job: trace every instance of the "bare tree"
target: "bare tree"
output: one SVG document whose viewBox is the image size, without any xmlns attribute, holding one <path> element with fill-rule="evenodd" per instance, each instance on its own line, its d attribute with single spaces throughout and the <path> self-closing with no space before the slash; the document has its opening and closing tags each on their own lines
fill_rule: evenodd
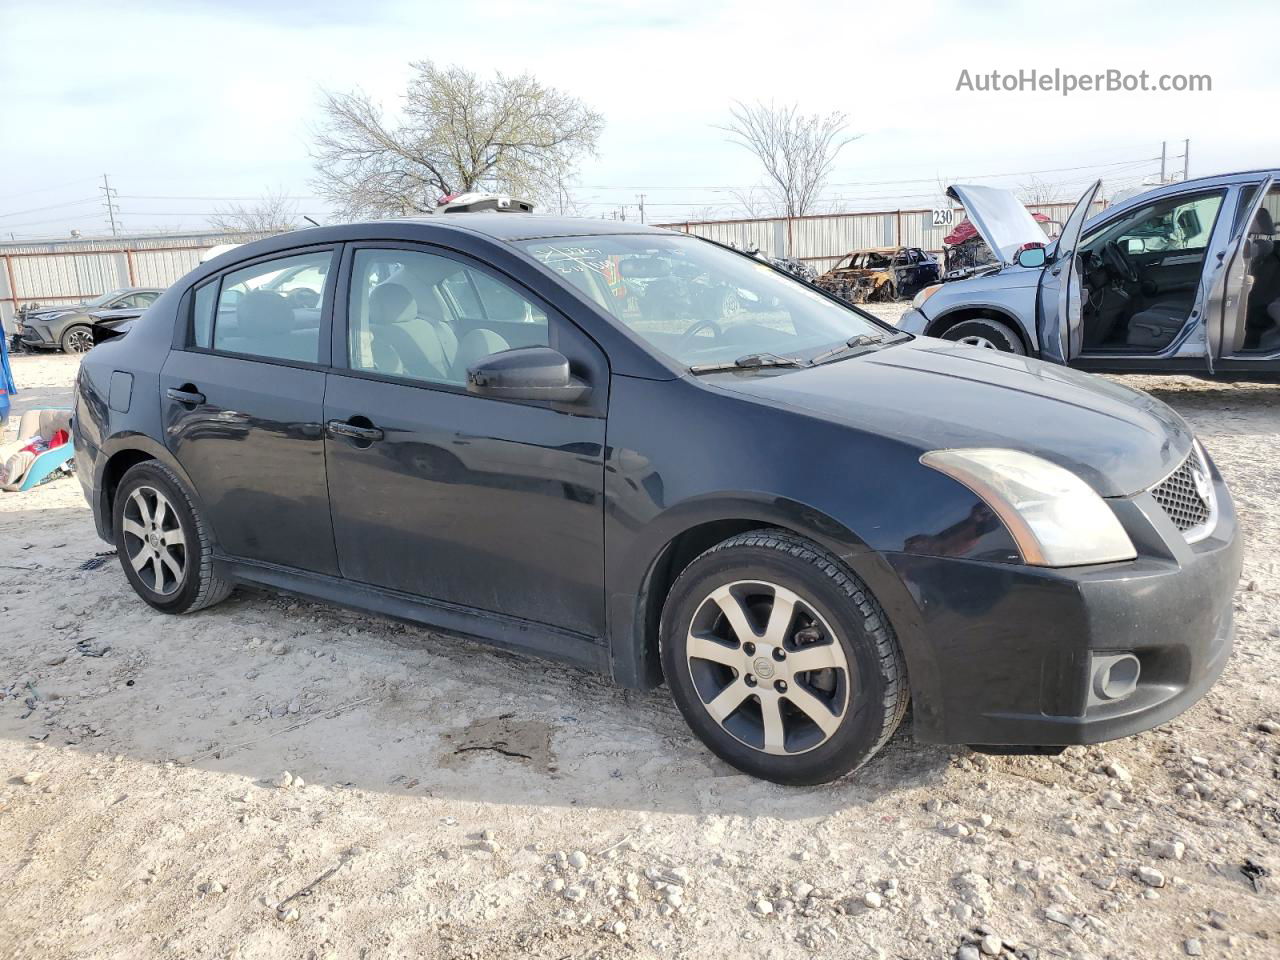
<svg viewBox="0 0 1280 960">
<path fill-rule="evenodd" d="M 758 185 L 744 189 L 733 188 L 730 192 L 737 204 L 749 218 L 761 218 L 777 216 L 779 212 L 779 206 L 771 192 L 768 188 Z"/>
<path fill-rule="evenodd" d="M 802 114 L 797 104 L 779 106 L 758 102 L 748 105 L 736 101 L 730 111 L 732 119 L 729 124 L 718 128 L 729 134 L 732 141 L 750 150 L 762 164 L 768 179 L 768 188 L 779 211 L 788 216 L 800 216 L 813 211 L 839 151 L 858 136 L 846 135 L 848 120 L 844 113 Z"/>
<path fill-rule="evenodd" d="M 362 92 L 324 94 L 325 122 L 317 137 L 314 153 L 317 190 L 349 217 L 416 213 L 432 208 L 439 197 L 487 187 L 531 199 L 555 201 L 582 156 L 595 153 L 604 118 L 572 96 L 543 85 L 527 73 L 512 78 L 499 73 L 488 82 L 460 67 L 439 67 L 428 60 L 411 64 L 415 74 L 408 87 L 399 119 L 387 120 L 380 106 Z"/>
<path fill-rule="evenodd" d="M 1062 189 L 1060 185 L 1043 181 L 1034 175 L 1030 175 L 1028 180 L 1021 184 L 1018 190 L 1018 195 L 1024 204 L 1030 206 L 1037 206 L 1054 204 L 1062 201 Z"/>
<path fill-rule="evenodd" d="M 266 193 L 258 200 L 250 204 L 219 204 L 216 213 L 207 218 L 209 224 L 216 229 L 229 232 L 283 232 L 297 228 L 297 203 L 281 191 Z"/>
</svg>

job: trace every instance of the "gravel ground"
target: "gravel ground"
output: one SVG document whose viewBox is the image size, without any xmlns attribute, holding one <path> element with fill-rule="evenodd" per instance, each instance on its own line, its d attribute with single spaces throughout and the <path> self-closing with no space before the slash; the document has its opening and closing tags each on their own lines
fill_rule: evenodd
<svg viewBox="0 0 1280 960">
<path fill-rule="evenodd" d="M 388 621 L 250 590 L 188 619 L 156 616 L 131 593 L 113 557 L 105 559 L 76 480 L 60 479 L 25 495 L 0 494 L 0 957 L 25 958 L 149 956 L 255 958 L 384 957 L 660 957 L 1037 958 L 1280 957 L 1280 509 L 1280 391 L 1264 384 L 1223 386 L 1184 378 L 1127 378 L 1169 402 L 1191 421 L 1232 485 L 1249 545 L 1237 603 L 1239 648 L 1223 679 L 1202 702 L 1171 723 L 1135 738 L 1052 757 L 994 757 L 914 743 L 906 726 L 858 776 L 822 788 L 788 789 L 742 777 L 694 743 L 664 690 L 635 694 L 578 673 Z M 51 400 L 67 396 L 74 358 L 15 357 L 15 377 Z"/>
</svg>

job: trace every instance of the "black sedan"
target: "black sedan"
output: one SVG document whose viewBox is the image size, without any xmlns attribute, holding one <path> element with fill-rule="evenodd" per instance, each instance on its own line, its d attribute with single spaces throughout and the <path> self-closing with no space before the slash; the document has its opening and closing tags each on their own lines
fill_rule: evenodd
<svg viewBox="0 0 1280 960">
<path fill-rule="evenodd" d="M 917 740 L 1019 747 L 1094 742 L 1136 733 L 1175 716 L 1205 694 L 1229 658 L 1241 545 L 1231 499 L 1213 463 L 1179 415 L 1144 393 L 1029 359 L 904 334 L 763 262 L 699 239 L 632 224 L 489 212 L 301 230 L 243 246 L 202 265 L 168 290 L 125 334 L 95 348 L 81 364 L 75 411 L 76 467 L 102 537 L 116 545 L 125 575 L 142 599 L 161 612 L 185 613 L 218 603 L 239 583 L 256 584 L 423 623 L 606 673 L 626 687 L 666 684 L 695 733 L 721 758 L 754 775 L 786 783 L 826 782 L 861 765 L 889 739 L 911 700 Z M 717 288 L 746 291 L 762 309 L 746 310 L 675 287 L 660 299 L 642 287 L 666 276 L 698 276 Z"/>
</svg>

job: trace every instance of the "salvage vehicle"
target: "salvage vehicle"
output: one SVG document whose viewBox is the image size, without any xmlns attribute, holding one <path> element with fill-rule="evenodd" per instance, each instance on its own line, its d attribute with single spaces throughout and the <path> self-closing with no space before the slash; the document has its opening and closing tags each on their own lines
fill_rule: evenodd
<svg viewBox="0 0 1280 960">
<path fill-rule="evenodd" d="M 201 265 L 166 291 L 123 337 L 100 344 L 81 361 L 75 404 L 76 469 L 101 536 L 116 547 L 124 575 L 142 600 L 163 613 L 188 613 L 222 601 L 237 584 L 253 584 L 429 625 L 600 672 L 633 689 L 665 683 L 690 726 L 714 753 L 744 772 L 787 784 L 827 782 L 867 762 L 896 730 L 911 700 L 916 739 L 1028 749 L 1125 737 L 1171 719 L 1204 695 L 1228 662 L 1242 546 L 1231 498 L 1212 461 L 1180 416 L 1146 393 L 1032 360 L 906 334 L 760 260 L 701 239 L 638 224 L 490 211 L 305 229 L 247 244 Z M 713 300 L 614 296 L 620 264 L 634 277 L 703 276 L 719 288 L 747 290 L 770 310 L 719 312 Z M 315 301 L 271 286 L 282 275 L 314 283 Z"/>
<path fill-rule="evenodd" d="M 92 328 L 94 321 L 91 315 L 93 311 L 123 309 L 146 309 L 163 291 L 157 288 L 130 287 L 116 290 L 75 306 L 50 307 L 26 314 L 19 323 L 18 336 L 25 349 L 59 349 L 68 353 L 85 353 L 94 345 Z"/>
<path fill-rule="evenodd" d="M 1280 371 L 1280 259 L 1275 222 L 1280 215 L 1279 170 L 1260 170 L 1177 182 L 1131 197 L 1091 217 L 1087 215 L 1102 185 L 1096 181 L 1080 198 L 1057 239 L 1045 247 L 1027 246 L 1044 234 L 1013 195 L 995 188 L 956 185 L 950 189 L 999 259 L 998 269 L 986 274 L 922 289 L 898 325 L 903 330 L 1098 371 L 1231 375 Z"/>
<path fill-rule="evenodd" d="M 999 269 L 1001 263 L 995 256 L 981 234 L 966 217 L 943 240 L 943 280 L 948 281 L 966 278 L 980 272 L 993 272 Z M 1029 240 L 1024 247 L 1046 246 L 1048 242 L 1047 231 L 1051 224 L 1050 218 L 1040 213 L 1033 213 L 1032 217 L 1046 232 L 1045 240 Z"/>
<path fill-rule="evenodd" d="M 920 248 L 903 247 L 899 248 L 881 248 L 852 252 L 839 261 L 836 266 L 817 277 L 816 284 L 848 302 L 892 301 L 902 298 L 910 298 L 922 287 L 939 281 L 942 272 L 936 258 Z"/>
</svg>

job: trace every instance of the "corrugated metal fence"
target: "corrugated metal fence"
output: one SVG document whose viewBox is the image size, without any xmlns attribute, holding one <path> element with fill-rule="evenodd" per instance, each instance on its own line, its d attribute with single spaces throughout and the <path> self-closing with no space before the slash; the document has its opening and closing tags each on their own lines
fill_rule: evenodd
<svg viewBox="0 0 1280 960">
<path fill-rule="evenodd" d="M 940 254 L 943 239 L 955 226 L 934 226 L 932 209 L 905 210 L 830 214 L 791 218 L 787 217 L 666 223 L 661 226 L 749 249 L 756 248 L 772 256 L 790 256 L 803 260 L 822 273 L 851 251 L 879 247 L 917 247 Z M 1044 214 L 1059 227 L 1075 204 L 1069 203 L 1027 205 L 1030 211 Z M 964 210 L 956 208 L 953 224 L 957 224 L 964 218 Z M 1099 201 L 1090 213 L 1098 213 L 1105 205 Z"/>
<path fill-rule="evenodd" d="M 23 303 L 49 304 L 76 303 L 122 287 L 138 286 L 167 287 L 196 266 L 202 253 L 218 244 L 246 242 L 264 237 L 266 233 L 235 234 L 204 232 L 90 240 L 0 244 L 0 325 L 6 333 L 12 332 L 14 315 Z"/>
</svg>

